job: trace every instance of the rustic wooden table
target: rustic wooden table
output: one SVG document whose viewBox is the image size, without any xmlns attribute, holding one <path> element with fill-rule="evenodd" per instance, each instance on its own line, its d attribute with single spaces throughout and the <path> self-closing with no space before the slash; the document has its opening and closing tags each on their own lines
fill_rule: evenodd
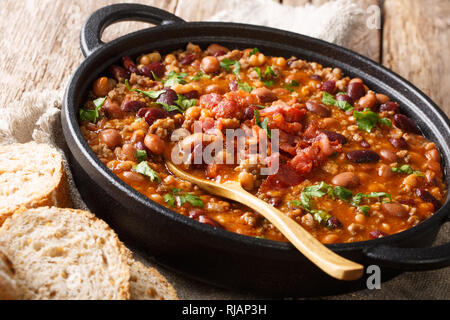
<svg viewBox="0 0 450 320">
<path fill-rule="evenodd" d="M 70 76 L 83 59 L 79 47 L 79 31 L 86 18 L 95 10 L 105 5 L 122 2 L 131 2 L 142 3 L 158 7 L 174 13 L 187 21 L 195 21 L 206 20 L 219 10 L 226 9 L 230 2 L 218 0 L 47 0 L 3 0 L 0 9 L 0 49 L 0 59 L 2 66 L 0 70 L 0 108 L 9 103 L 20 105 L 21 98 L 24 93 L 31 90 L 56 89 L 64 89 Z M 350 48 L 363 54 L 393 70 L 412 82 L 430 96 L 446 113 L 450 116 L 450 99 L 446 98 L 450 82 L 450 0 L 358 0 L 365 7 L 376 4 L 381 8 L 382 16 L 381 29 L 363 32 L 356 37 Z M 228 293 L 200 284 L 195 284 L 181 277 L 167 273 L 180 292 L 181 297 L 196 298 L 242 298 L 251 297 L 244 294 Z M 121 22 L 108 27 L 103 36 L 104 41 L 112 40 L 118 36 L 149 26 L 145 23 L 131 22 Z M 286 5 L 302 5 L 306 3 L 322 3 L 330 0 L 278 0 Z M 427 273 L 428 281 L 443 281 L 442 273 L 432 271 Z M 391 298 L 387 295 L 381 293 L 377 295 L 370 294 L 366 297 Z M 412 276 L 410 282 L 421 282 L 420 278 Z"/>
</svg>

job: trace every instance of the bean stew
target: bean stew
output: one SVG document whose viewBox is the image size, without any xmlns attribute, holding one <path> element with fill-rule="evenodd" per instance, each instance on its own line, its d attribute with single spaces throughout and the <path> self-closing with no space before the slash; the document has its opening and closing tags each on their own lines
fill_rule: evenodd
<svg viewBox="0 0 450 320">
<path fill-rule="evenodd" d="M 190 42 L 186 48 L 163 56 L 157 51 L 134 58 L 125 57 L 94 82 L 87 102 L 79 111 L 79 122 L 84 137 L 93 151 L 105 165 L 127 184 L 156 202 L 201 223 L 245 235 L 281 241 L 287 241 L 272 224 L 256 212 L 242 205 L 208 194 L 197 187 L 172 175 L 165 167 L 164 157 L 181 156 L 183 169 L 197 176 L 217 181 L 237 180 L 247 190 L 280 210 L 303 226 L 323 243 L 337 243 L 363 241 L 397 233 L 414 226 L 431 216 L 443 204 L 447 191 L 441 166 L 441 157 L 436 145 L 422 136 L 414 121 L 401 113 L 401 107 L 389 93 L 373 92 L 362 79 L 346 77 L 340 69 L 327 67 L 293 57 L 279 57 L 267 56 L 256 48 L 235 50 L 213 43 L 204 50 Z M 227 134 L 238 130 L 244 133 L 243 143 Z M 207 150 L 213 159 L 206 160 Z"/>
</svg>

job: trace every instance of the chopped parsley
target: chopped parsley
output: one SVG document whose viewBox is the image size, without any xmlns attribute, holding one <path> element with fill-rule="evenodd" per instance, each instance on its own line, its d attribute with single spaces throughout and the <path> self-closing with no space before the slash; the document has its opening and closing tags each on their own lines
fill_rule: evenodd
<svg viewBox="0 0 450 320">
<path fill-rule="evenodd" d="M 138 161 L 139 162 L 141 162 L 147 160 L 147 154 L 146 150 L 136 150 L 135 157 Z"/>
<path fill-rule="evenodd" d="M 274 85 L 274 81 L 270 79 L 278 77 L 277 76 L 276 74 L 273 70 L 271 66 L 267 66 L 263 75 L 259 67 L 255 67 L 254 69 L 257 74 L 262 82 L 267 86 L 269 87 Z"/>
<path fill-rule="evenodd" d="M 178 206 L 181 206 L 187 203 L 191 204 L 192 206 L 204 208 L 204 203 L 200 198 L 199 196 L 193 194 L 187 193 L 182 193 L 182 189 L 178 189 L 172 188 L 171 193 L 168 193 L 164 195 L 164 201 L 170 205 L 168 206 L 174 207 L 176 202 Z"/>
<path fill-rule="evenodd" d="M 143 161 L 138 164 L 139 165 L 134 165 L 133 168 L 134 171 L 143 175 L 149 177 L 152 182 L 156 181 L 158 183 L 162 182 L 157 172 L 150 168 L 150 167 L 147 162 L 148 161 Z"/>
<path fill-rule="evenodd" d="M 346 101 L 339 101 L 335 99 L 333 95 L 329 94 L 329 93 L 324 91 L 323 94 L 322 98 L 322 102 L 327 105 L 332 105 L 337 107 L 347 112 L 353 110 L 353 106 L 351 104 Z"/>
<path fill-rule="evenodd" d="M 210 77 L 210 76 L 203 73 L 204 72 L 199 71 L 196 75 L 190 77 L 190 80 L 193 81 L 197 81 L 202 79 L 205 78 L 209 79 Z"/>
<path fill-rule="evenodd" d="M 326 195 L 330 196 L 333 199 L 338 198 L 356 207 L 366 215 L 370 212 L 370 207 L 366 205 L 360 205 L 364 198 L 378 198 L 383 199 L 383 202 L 391 202 L 393 197 L 389 194 L 384 192 L 372 192 L 368 194 L 358 193 L 354 196 L 351 190 L 339 186 L 333 187 L 322 181 L 318 184 L 306 187 L 304 189 L 300 194 L 300 200 L 296 200 L 290 201 L 290 204 L 297 207 L 301 206 L 306 210 L 314 215 L 315 220 L 322 224 L 326 211 L 317 209 L 314 208 L 314 204 L 311 198 L 320 198 Z"/>
<path fill-rule="evenodd" d="M 220 62 L 220 66 L 223 68 L 228 72 L 230 72 L 230 67 L 233 66 L 233 72 L 239 79 L 240 74 L 241 66 L 240 62 L 236 60 L 231 60 L 227 58 L 225 58 Z"/>
<path fill-rule="evenodd" d="M 397 173 L 408 174 L 406 175 L 415 174 L 416 176 L 423 177 L 424 177 L 424 174 L 420 171 L 413 170 L 411 166 L 409 164 L 405 164 L 398 167 L 395 167 L 391 168 L 392 172 Z"/>
<path fill-rule="evenodd" d="M 386 118 L 381 118 L 378 114 L 374 112 L 369 109 L 366 109 L 362 112 L 354 110 L 353 115 L 359 128 L 360 129 L 370 133 L 373 127 L 374 127 L 379 123 L 381 123 L 389 127 L 392 127 L 392 124 L 390 120 Z"/>
<path fill-rule="evenodd" d="M 299 83 L 297 81 L 293 80 L 291 81 L 283 87 L 286 89 L 291 92 L 293 92 L 295 87 L 298 87 L 299 85 Z"/>
<path fill-rule="evenodd" d="M 263 129 L 266 133 L 268 138 L 270 139 L 271 137 L 271 133 L 269 128 L 268 127 L 268 118 L 265 118 L 261 123 L 261 119 L 259 111 L 256 109 L 254 110 L 255 124 Z"/>
<path fill-rule="evenodd" d="M 177 84 L 184 84 L 188 83 L 184 80 L 187 76 L 187 74 L 182 72 L 180 73 L 178 73 L 174 71 L 170 71 L 167 79 L 163 81 L 165 86 L 165 87 L 169 87 L 173 86 Z"/>
<path fill-rule="evenodd" d="M 249 57 L 259 52 L 259 49 L 257 48 L 253 48 L 249 53 L 248 57 L 249 55 Z"/>
<path fill-rule="evenodd" d="M 239 89 L 249 93 L 253 90 L 255 89 L 255 88 L 251 86 L 247 83 L 246 82 L 242 82 L 238 81 L 237 84 L 238 82 Z"/>
<path fill-rule="evenodd" d="M 181 113 L 185 111 L 189 108 L 197 104 L 197 99 L 189 99 L 184 96 L 180 94 L 176 95 L 178 96 L 177 100 L 175 100 L 173 105 L 169 105 L 165 103 L 161 102 L 155 102 L 158 104 L 162 106 L 168 112 L 177 111 Z"/>
<path fill-rule="evenodd" d="M 125 84 L 127 88 L 129 91 L 133 91 L 144 94 L 145 95 L 152 99 L 156 99 L 167 90 L 161 89 L 163 90 L 154 91 L 152 90 L 146 91 L 130 87 L 128 80 L 125 80 Z"/>
<path fill-rule="evenodd" d="M 99 111 L 104 104 L 107 98 L 108 97 L 102 97 L 104 98 L 99 98 L 93 101 L 95 108 L 96 109 L 88 110 L 80 108 L 79 110 L 80 120 L 83 121 L 89 121 L 95 123 L 96 123 L 99 117 L 100 117 L 99 112 Z"/>
</svg>

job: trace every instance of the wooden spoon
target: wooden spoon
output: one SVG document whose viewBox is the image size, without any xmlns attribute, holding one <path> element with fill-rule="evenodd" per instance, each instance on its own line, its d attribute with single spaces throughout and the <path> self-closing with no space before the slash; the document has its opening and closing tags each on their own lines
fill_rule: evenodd
<svg viewBox="0 0 450 320">
<path fill-rule="evenodd" d="M 342 280 L 355 280 L 361 278 L 363 273 L 364 267 L 359 264 L 341 257 L 322 244 L 299 224 L 272 206 L 243 189 L 240 183 L 235 181 L 227 181 L 223 183 L 217 183 L 204 179 L 198 178 L 178 168 L 170 161 L 166 161 L 166 165 L 170 172 L 182 179 L 189 181 L 195 184 L 200 188 L 212 194 L 238 202 L 251 208 L 262 215 L 268 220 L 305 256 L 317 266 L 332 277 Z"/>
</svg>

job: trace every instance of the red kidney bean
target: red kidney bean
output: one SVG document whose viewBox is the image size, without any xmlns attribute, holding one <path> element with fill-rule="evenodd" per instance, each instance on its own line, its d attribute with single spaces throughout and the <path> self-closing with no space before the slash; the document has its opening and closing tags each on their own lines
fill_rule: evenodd
<svg viewBox="0 0 450 320">
<path fill-rule="evenodd" d="M 154 78 L 152 72 L 159 78 L 162 78 L 160 77 L 164 76 L 165 69 L 164 65 L 160 62 L 152 62 L 152 63 L 142 66 L 139 70 L 141 74 L 145 76 L 150 77 L 154 80 L 157 80 L 155 79 Z"/>
<path fill-rule="evenodd" d="M 188 65 L 190 64 L 195 60 L 196 56 L 197 55 L 192 54 L 190 55 L 188 55 L 181 59 L 180 62 L 183 65 Z"/>
<path fill-rule="evenodd" d="M 377 229 L 378 230 L 374 230 L 369 233 L 370 236 L 375 239 L 381 238 L 387 236 L 387 234 Z"/>
<path fill-rule="evenodd" d="M 322 81 L 322 77 L 320 75 L 314 74 L 310 76 L 310 79 L 320 81 Z"/>
<path fill-rule="evenodd" d="M 216 52 L 212 55 L 215 57 L 217 57 L 225 55 L 227 52 L 223 50 L 220 50 Z"/>
<path fill-rule="evenodd" d="M 342 145 L 347 143 L 347 141 L 346 137 L 339 133 L 330 131 L 322 130 L 323 133 L 327 136 L 330 141 L 337 141 Z"/>
<path fill-rule="evenodd" d="M 360 145 L 364 148 L 370 148 L 371 146 L 364 138 L 360 143 Z"/>
<path fill-rule="evenodd" d="M 426 202 L 429 202 L 433 204 L 435 210 L 437 210 L 441 207 L 441 203 L 429 192 L 426 190 L 422 188 L 417 188 L 416 191 L 416 195 L 422 200 Z"/>
<path fill-rule="evenodd" d="M 307 110 L 324 118 L 326 117 L 330 117 L 331 116 L 331 112 L 329 108 L 323 104 L 319 102 L 311 100 L 306 102 L 306 106 Z"/>
<path fill-rule="evenodd" d="M 128 56 L 124 56 L 123 58 L 122 56 L 122 63 L 125 69 L 127 69 L 130 73 L 134 73 L 139 74 L 139 71 L 132 59 Z"/>
<path fill-rule="evenodd" d="M 149 110 L 149 108 L 141 108 L 143 109 L 139 109 L 136 115 L 137 115 L 137 117 L 141 118 L 145 117 L 145 115 Z"/>
<path fill-rule="evenodd" d="M 135 112 L 147 106 L 147 104 L 141 101 L 133 100 L 131 101 L 129 101 L 121 106 L 121 109 L 126 112 Z"/>
<path fill-rule="evenodd" d="M 189 210 L 189 218 L 193 219 L 197 219 L 202 215 L 204 215 L 204 213 L 202 209 L 197 208 L 193 208 Z"/>
<path fill-rule="evenodd" d="M 408 145 L 406 141 L 403 137 L 399 137 L 401 138 L 390 138 L 389 141 L 395 148 L 400 149 L 407 149 L 408 147 Z"/>
<path fill-rule="evenodd" d="M 199 97 L 199 92 L 195 90 L 193 90 L 183 94 L 183 96 L 187 98 L 188 99 L 198 99 Z"/>
<path fill-rule="evenodd" d="M 393 122 L 396 127 L 404 131 L 417 134 L 420 134 L 420 131 L 414 121 L 408 117 L 402 114 L 395 114 L 393 118 Z"/>
<path fill-rule="evenodd" d="M 336 88 L 336 84 L 334 80 L 329 80 L 322 83 L 322 90 L 327 92 L 331 94 L 333 94 L 335 92 Z"/>
<path fill-rule="evenodd" d="M 348 89 L 347 91 L 350 98 L 354 100 L 354 101 L 364 96 L 365 94 L 365 88 L 363 84 L 359 82 L 353 82 L 348 85 Z"/>
<path fill-rule="evenodd" d="M 237 91 L 239 90 L 239 86 L 236 80 L 234 80 L 230 82 L 229 85 L 229 89 L 232 91 Z"/>
<path fill-rule="evenodd" d="M 270 203 L 273 207 L 277 207 L 281 204 L 282 200 L 280 197 L 273 197 L 269 199 L 269 205 Z"/>
<path fill-rule="evenodd" d="M 113 78 L 114 78 L 118 81 L 124 80 L 125 79 L 129 79 L 131 74 L 130 73 L 129 71 L 121 67 L 116 65 L 111 65 L 113 66 L 109 67 L 109 72 Z"/>
<path fill-rule="evenodd" d="M 202 223 L 207 224 L 213 227 L 220 228 L 222 228 L 222 226 L 216 221 L 211 218 L 208 217 L 204 215 L 200 215 L 198 219 L 199 222 Z"/>
<path fill-rule="evenodd" d="M 380 104 L 379 110 L 380 112 L 387 111 L 394 111 L 396 114 L 398 111 L 398 104 L 396 102 L 392 102 L 390 101 L 391 102 L 387 102 L 381 105 Z"/>
<path fill-rule="evenodd" d="M 347 154 L 347 158 L 351 161 L 357 163 L 366 163 L 375 162 L 379 161 L 380 157 L 377 153 L 371 150 L 355 150 L 348 153 Z"/>
<path fill-rule="evenodd" d="M 335 217 L 333 216 L 327 220 L 326 227 L 329 229 L 333 229 L 340 228 L 342 225 L 340 221 Z"/>
<path fill-rule="evenodd" d="M 397 201 L 399 202 L 399 203 L 411 206 L 415 206 L 416 204 L 414 199 L 401 199 Z"/>
<path fill-rule="evenodd" d="M 152 125 L 156 120 L 166 118 L 170 116 L 170 115 L 166 110 L 158 108 L 149 108 L 145 114 L 144 118 L 146 122 L 150 125 Z"/>
<path fill-rule="evenodd" d="M 340 101 L 345 101 L 352 105 L 353 105 L 353 101 L 350 96 L 349 96 L 345 94 L 338 94 L 336 97 L 337 100 Z"/>
<path fill-rule="evenodd" d="M 178 98 L 178 97 L 177 93 L 173 90 L 169 88 L 165 88 L 165 92 L 160 95 L 156 101 L 156 102 L 163 103 L 169 105 L 173 105 L 174 103 Z"/>
<path fill-rule="evenodd" d="M 246 108 L 245 108 L 243 116 L 244 120 L 250 120 L 254 118 L 254 110 L 258 110 L 258 107 L 254 105 L 251 105 Z"/>
</svg>

